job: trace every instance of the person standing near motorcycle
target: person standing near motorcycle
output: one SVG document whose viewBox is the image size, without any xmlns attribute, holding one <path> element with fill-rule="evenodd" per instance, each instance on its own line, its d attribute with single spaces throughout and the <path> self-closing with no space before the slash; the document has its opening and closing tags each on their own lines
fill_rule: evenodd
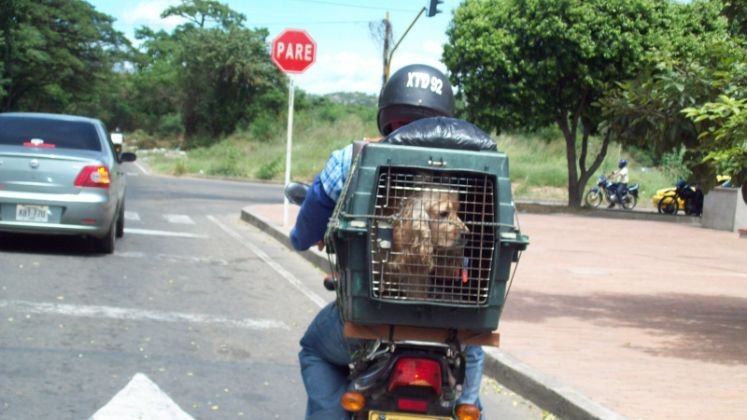
<svg viewBox="0 0 747 420">
<path fill-rule="evenodd" d="M 366 341 L 346 338 L 343 334 L 343 324 L 337 304 L 333 302 L 321 309 L 308 327 L 300 342 L 301 348 L 299 355 L 302 376 L 307 393 L 306 419 L 345 419 L 347 415 L 340 405 L 340 398 L 347 388 L 349 369 L 353 353 L 364 348 Z M 415 64 L 404 67 L 393 74 L 382 89 L 379 99 L 378 126 L 381 135 L 385 136 L 398 128 L 416 120 L 431 117 L 452 117 L 454 108 L 453 90 L 446 76 L 438 70 L 430 66 Z M 319 249 L 323 249 L 323 239 L 328 223 L 352 166 L 353 148 L 352 144 L 332 153 L 321 173 L 317 176 L 308 191 L 290 235 L 291 242 L 296 250 L 303 251 L 316 244 Z M 484 354 L 481 346 L 466 346 L 464 353 L 466 362 L 465 384 L 458 402 L 479 405 L 479 391 L 484 362 Z"/>
<path fill-rule="evenodd" d="M 617 202 L 622 206 L 623 201 L 623 197 L 627 191 L 627 188 L 629 180 L 629 172 L 627 164 L 629 163 L 624 159 L 620 159 L 618 163 L 618 169 L 609 175 L 615 182 L 615 200 L 609 203 L 608 208 L 613 208 Z"/>
</svg>

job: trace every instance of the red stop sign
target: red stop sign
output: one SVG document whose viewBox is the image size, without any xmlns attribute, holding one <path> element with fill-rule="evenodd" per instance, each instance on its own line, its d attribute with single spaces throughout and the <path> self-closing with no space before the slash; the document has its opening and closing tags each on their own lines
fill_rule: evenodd
<svg viewBox="0 0 747 420">
<path fill-rule="evenodd" d="M 281 70 L 287 73 L 302 73 L 315 61 L 316 49 L 316 45 L 312 38 L 304 30 L 287 29 L 272 41 L 271 59 Z"/>
</svg>

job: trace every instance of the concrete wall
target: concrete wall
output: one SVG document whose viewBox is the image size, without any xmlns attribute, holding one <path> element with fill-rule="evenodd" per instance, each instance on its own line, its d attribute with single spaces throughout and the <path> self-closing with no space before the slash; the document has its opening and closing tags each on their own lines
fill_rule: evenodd
<svg viewBox="0 0 747 420">
<path fill-rule="evenodd" d="M 705 195 L 702 222 L 703 227 L 721 230 L 735 231 L 747 228 L 747 206 L 742 195 L 741 189 L 737 188 L 728 188 L 716 187 Z"/>
<path fill-rule="evenodd" d="M 747 229 L 747 197 L 743 196 L 745 189 L 741 188 L 737 188 L 738 195 L 736 207 L 735 222 L 734 230 L 743 229 Z"/>
</svg>

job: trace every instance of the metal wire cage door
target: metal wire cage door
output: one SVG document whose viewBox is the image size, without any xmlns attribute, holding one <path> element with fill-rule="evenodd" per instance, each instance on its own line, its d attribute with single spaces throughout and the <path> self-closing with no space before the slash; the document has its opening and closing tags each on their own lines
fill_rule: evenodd
<svg viewBox="0 0 747 420">
<path fill-rule="evenodd" d="M 373 218 L 370 231 L 371 291 L 372 297 L 384 300 L 415 301 L 473 306 L 486 304 L 490 295 L 492 258 L 495 254 L 497 224 L 495 222 L 495 184 L 492 176 L 482 173 L 413 170 L 409 168 L 382 167 L 378 177 Z"/>
</svg>

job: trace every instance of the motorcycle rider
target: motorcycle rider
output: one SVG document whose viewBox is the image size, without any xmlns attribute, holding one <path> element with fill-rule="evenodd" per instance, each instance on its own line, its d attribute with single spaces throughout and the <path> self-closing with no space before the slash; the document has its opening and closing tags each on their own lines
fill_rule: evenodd
<svg viewBox="0 0 747 420">
<path fill-rule="evenodd" d="M 365 346 L 364 340 L 346 338 L 343 334 L 343 325 L 337 305 L 335 301 L 321 309 L 309 326 L 300 342 L 301 348 L 299 355 L 302 376 L 307 393 L 306 419 L 345 419 L 347 415 L 340 405 L 340 399 L 347 387 L 351 355 Z M 398 128 L 416 120 L 431 117 L 453 115 L 454 103 L 452 88 L 446 76 L 436 69 L 427 65 L 414 64 L 402 68 L 393 74 L 382 89 L 379 97 L 378 126 L 381 135 L 385 136 Z M 295 225 L 291 231 L 290 238 L 294 248 L 300 251 L 305 250 L 315 244 L 321 251 L 328 221 L 332 214 L 352 164 L 353 144 L 332 153 L 321 173 L 315 178 L 299 211 Z M 479 405 L 479 390 L 484 361 L 484 354 L 481 346 L 465 346 L 466 373 L 462 394 L 457 402 Z"/>
<path fill-rule="evenodd" d="M 618 163 L 618 169 L 611 174 L 610 178 L 614 179 L 615 183 L 615 199 L 609 204 L 608 208 L 613 208 L 618 202 L 622 207 L 622 198 L 627 192 L 627 188 L 629 180 L 629 173 L 627 165 L 629 163 L 624 159 L 620 159 Z"/>
</svg>

